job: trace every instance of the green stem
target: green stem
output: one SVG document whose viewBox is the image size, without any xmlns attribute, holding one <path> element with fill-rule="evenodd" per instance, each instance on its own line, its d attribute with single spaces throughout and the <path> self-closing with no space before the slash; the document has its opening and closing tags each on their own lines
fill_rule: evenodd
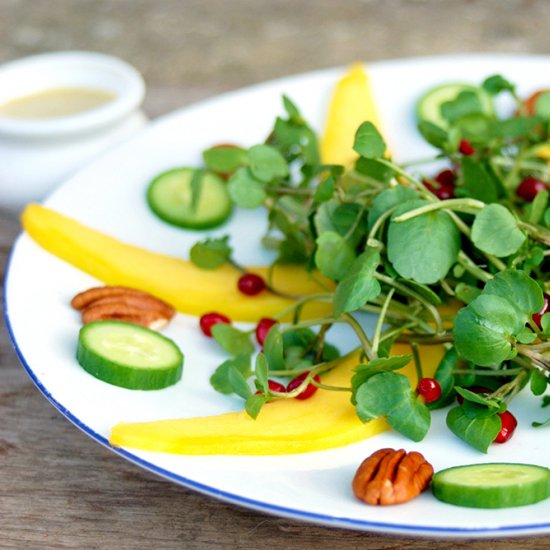
<svg viewBox="0 0 550 550">
<path fill-rule="evenodd" d="M 422 195 L 432 202 L 439 202 L 439 200 L 434 194 L 430 192 L 420 180 L 418 180 L 405 171 L 400 167 L 391 162 L 384 159 L 376 159 L 379 163 L 389 167 L 397 174 L 401 176 L 411 183 L 412 183 L 415 188 L 422 193 Z"/>
<path fill-rule="evenodd" d="M 411 343 L 410 346 L 412 351 L 414 362 L 417 378 L 418 383 L 423 377 L 423 373 L 421 361 L 418 349 L 418 345 L 414 343 Z"/>
<path fill-rule="evenodd" d="M 366 356 L 369 360 L 373 360 L 377 358 L 376 354 L 373 352 L 371 344 L 368 338 L 363 329 L 357 320 L 351 315 L 347 313 L 344 313 L 340 316 L 349 324 L 356 334 L 359 339 L 361 343 Z"/>
<path fill-rule="evenodd" d="M 307 303 L 311 301 L 329 301 L 332 297 L 332 293 L 322 293 L 313 295 L 306 296 L 298 300 L 294 303 L 288 307 L 274 315 L 275 320 L 280 320 L 287 316 L 298 308 L 303 307 Z"/>
<path fill-rule="evenodd" d="M 377 272 L 375 272 L 374 277 L 399 291 L 399 292 L 415 299 L 419 302 L 429 311 L 433 318 L 436 326 L 435 333 L 440 333 L 444 330 L 440 314 L 435 307 L 424 300 L 422 296 L 410 289 L 406 286 L 399 283 L 393 279 Z"/>
<path fill-rule="evenodd" d="M 465 252 L 461 250 L 458 255 L 458 262 L 464 269 L 483 282 L 487 282 L 493 278 L 493 276 L 479 267 L 467 256 Z"/>
<path fill-rule="evenodd" d="M 404 334 L 398 337 L 397 341 L 405 343 L 423 345 L 437 345 L 446 343 L 450 342 L 454 342 L 454 334 L 447 332 L 440 335 L 430 335 Z"/>
<path fill-rule="evenodd" d="M 307 189 L 290 188 L 284 187 L 267 187 L 266 190 L 274 192 L 278 194 L 290 195 L 311 196 L 313 195 L 314 191 Z"/>
<path fill-rule="evenodd" d="M 550 246 L 550 230 L 546 229 L 542 227 L 523 222 L 519 222 L 519 226 L 527 232 L 533 239 L 543 243 Z"/>
<path fill-rule="evenodd" d="M 517 374 L 524 371 L 524 368 L 515 368 L 517 369 L 499 370 L 494 371 L 488 370 L 467 370 L 468 374 L 480 376 L 493 377 L 504 377 Z M 458 369 L 452 371 L 451 370 L 452 374 L 464 374 L 463 370 Z"/>
<path fill-rule="evenodd" d="M 385 300 L 378 317 L 374 333 L 372 345 L 373 353 L 377 355 L 379 346 L 381 333 L 382 329 L 385 319 L 388 308 L 392 298 L 396 290 L 392 288 L 388 293 Z"/>
<path fill-rule="evenodd" d="M 475 199 L 465 198 L 463 199 L 450 199 L 429 204 L 404 213 L 394 219 L 395 222 L 400 223 L 414 218 L 427 213 L 439 210 L 450 210 L 475 214 L 480 210 L 485 207 L 485 203 L 482 202 Z"/>
<path fill-rule="evenodd" d="M 345 354 L 333 360 L 313 366 L 306 367 L 299 369 L 294 369 L 270 371 L 273 376 L 296 376 L 305 372 L 311 371 L 314 374 L 323 374 L 333 369 L 343 362 L 358 354 L 363 350 L 361 346 L 358 346 Z M 286 393 L 281 395 L 287 395 Z"/>
<path fill-rule="evenodd" d="M 398 206 L 394 206 L 382 214 L 376 221 L 369 232 L 367 239 L 367 242 L 374 238 L 376 234 L 385 221 L 394 213 Z"/>
<path fill-rule="evenodd" d="M 311 379 L 310 383 L 317 387 L 321 389 L 333 391 L 340 391 L 351 392 L 353 388 L 349 387 L 346 387 L 330 385 L 325 384 L 318 382 L 314 379 Z"/>
</svg>

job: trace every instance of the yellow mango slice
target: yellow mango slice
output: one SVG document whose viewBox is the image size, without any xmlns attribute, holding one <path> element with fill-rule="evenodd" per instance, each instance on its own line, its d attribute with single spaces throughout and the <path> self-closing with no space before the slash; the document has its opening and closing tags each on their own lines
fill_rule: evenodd
<svg viewBox="0 0 550 550">
<path fill-rule="evenodd" d="M 271 317 L 288 307 L 293 301 L 266 291 L 254 297 L 245 296 L 237 290 L 238 271 L 226 265 L 213 271 L 199 269 L 189 261 L 152 252 L 124 243 L 52 210 L 32 203 L 22 213 L 22 226 L 36 242 L 48 251 L 107 284 L 128 286 L 148 292 L 172 304 L 178 311 L 199 316 L 208 311 L 221 311 L 236 321 L 249 321 L 256 322 L 262 317 Z M 273 284 L 278 290 L 295 295 L 309 295 L 325 291 L 317 281 L 300 266 L 279 266 L 274 270 Z M 331 304 L 316 302 L 307 305 L 304 311 L 304 318 L 313 318 L 325 316 L 331 312 Z M 267 267 L 256 267 L 248 270 L 267 278 Z"/>
<path fill-rule="evenodd" d="M 390 428 L 384 419 L 377 419 L 365 424 L 359 420 L 350 401 L 350 392 L 318 390 L 309 400 L 300 401 L 295 399 L 276 401 L 265 405 L 256 420 L 251 419 L 244 411 L 214 416 L 119 424 L 112 429 L 110 443 L 115 446 L 188 455 L 226 454 L 239 455 L 270 455 L 303 453 L 333 448 L 359 441 L 377 434 Z M 355 356 L 344 361 L 336 368 L 322 377 L 322 383 L 339 386 L 349 386 L 353 368 L 359 363 Z M 430 376 L 440 361 L 444 351 L 442 346 L 426 346 L 419 349 L 426 376 Z M 414 387 L 416 379 L 412 361 L 402 372 L 408 376 Z M 408 346 L 399 344 L 394 346 L 391 354 L 403 354 L 410 353 Z"/>
<path fill-rule="evenodd" d="M 350 67 L 349 71 L 337 84 L 330 104 L 324 133 L 320 145 L 322 163 L 333 164 L 351 165 L 358 155 L 353 151 L 354 136 L 361 123 L 369 120 L 380 130 L 380 122 L 377 109 L 371 89 L 368 76 L 361 63 L 356 63 Z"/>
</svg>

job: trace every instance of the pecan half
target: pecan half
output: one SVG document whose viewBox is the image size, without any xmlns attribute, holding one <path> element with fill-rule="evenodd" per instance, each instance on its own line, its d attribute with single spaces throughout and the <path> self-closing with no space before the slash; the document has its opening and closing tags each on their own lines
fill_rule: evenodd
<svg viewBox="0 0 550 550">
<path fill-rule="evenodd" d="M 427 487 L 434 473 L 433 467 L 426 460 L 422 454 L 413 451 L 408 453 L 404 450 L 381 449 L 364 460 L 358 469 L 353 480 L 352 486 L 355 496 L 368 504 L 375 505 L 387 505 L 403 503 L 416 497 Z"/>
<path fill-rule="evenodd" d="M 133 288 L 118 286 L 106 286 L 92 288 L 77 295 L 72 299 L 71 304 L 74 308 L 81 311 L 83 324 L 99 320 L 119 320 L 139 324 L 151 328 L 158 329 L 167 324 L 176 312 L 172 306 L 148 293 Z"/>
</svg>

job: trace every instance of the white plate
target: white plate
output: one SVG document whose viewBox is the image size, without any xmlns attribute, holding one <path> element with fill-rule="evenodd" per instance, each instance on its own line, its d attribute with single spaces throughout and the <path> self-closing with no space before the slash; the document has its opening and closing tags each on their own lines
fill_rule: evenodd
<svg viewBox="0 0 550 550">
<path fill-rule="evenodd" d="M 114 449 L 121 456 L 168 479 L 221 500 L 271 514 L 332 526 L 417 536 L 448 537 L 512 536 L 550 533 L 550 499 L 536 505 L 495 511 L 460 508 L 440 503 L 428 491 L 408 504 L 395 507 L 368 507 L 355 500 L 349 484 L 360 460 L 378 448 L 391 447 L 421 450 L 437 470 L 454 465 L 489 461 L 534 462 L 550 467 L 550 444 L 547 431 L 537 431 L 529 427 L 532 420 L 546 417 L 536 398 L 519 396 L 512 405 L 520 425 L 513 439 L 505 445 L 491 447 L 488 455 L 481 455 L 450 434 L 444 426 L 445 411 L 434 414 L 433 427 L 423 443 L 415 444 L 392 432 L 338 449 L 307 454 L 271 457 L 241 457 L 227 456 L 191 457 Z M 215 414 L 240 409 L 242 401 L 214 393 L 207 380 L 223 355 L 198 331 L 196 318 L 179 315 L 165 333 L 179 343 L 187 356 L 183 381 L 168 389 L 150 392 L 128 391 L 96 380 L 79 367 L 74 358 L 80 319 L 67 305 L 74 294 L 97 283 L 94 279 L 47 253 L 23 234 L 15 246 L 6 278 L 6 319 L 17 353 L 34 382 L 55 407 L 92 438 L 106 446 L 110 428 L 119 421 L 146 420 Z M 219 97 L 168 115 L 128 142 L 79 173 L 45 201 L 47 205 L 115 237 L 158 252 L 184 256 L 198 236 L 163 224 L 148 211 L 143 192 L 154 175 L 173 166 L 199 164 L 201 150 L 216 142 L 237 142 L 248 146 L 265 138 L 276 115 L 282 112 L 280 97 L 284 92 L 292 98 L 317 129 L 321 130 L 330 92 L 342 70 L 334 69 L 283 79 Z M 405 160 L 431 155 L 432 151 L 417 138 L 413 113 L 414 102 L 422 91 L 444 80 L 480 82 L 485 76 L 498 72 L 518 83 L 521 95 L 550 84 L 550 57 L 476 55 L 417 59 L 372 63 L 370 72 L 385 131 L 396 157 Z M 231 232 L 240 262 L 253 264 L 270 259 L 256 245 L 264 224 L 256 213 L 242 212 L 219 232 Z"/>
</svg>

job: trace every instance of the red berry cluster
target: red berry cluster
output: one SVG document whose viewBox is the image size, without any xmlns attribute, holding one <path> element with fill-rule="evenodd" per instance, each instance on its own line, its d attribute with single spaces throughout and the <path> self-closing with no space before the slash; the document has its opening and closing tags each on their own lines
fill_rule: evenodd
<svg viewBox="0 0 550 550">
<path fill-rule="evenodd" d="M 455 171 L 448 169 L 442 171 L 433 177 L 433 180 L 437 185 L 427 180 L 423 180 L 423 183 L 427 189 L 435 195 L 441 200 L 453 199 L 455 195 L 455 188 L 456 176 Z"/>
</svg>

